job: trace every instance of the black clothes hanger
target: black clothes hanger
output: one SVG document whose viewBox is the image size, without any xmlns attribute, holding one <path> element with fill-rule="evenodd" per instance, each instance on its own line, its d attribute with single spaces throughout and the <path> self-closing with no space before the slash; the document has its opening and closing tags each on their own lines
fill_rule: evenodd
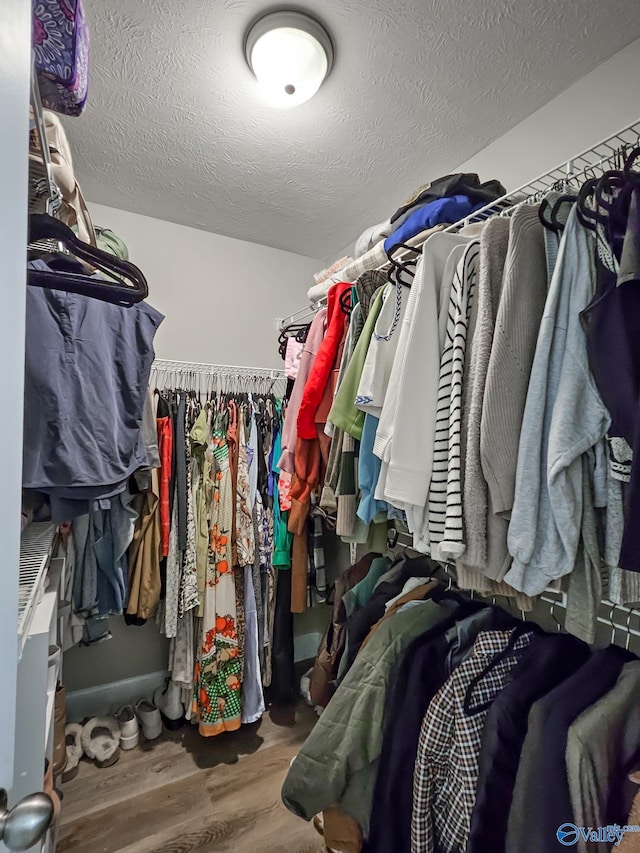
<svg viewBox="0 0 640 853">
<path fill-rule="evenodd" d="M 345 315 L 349 316 L 351 312 L 352 307 L 351 292 L 351 288 L 345 290 L 342 294 L 340 298 L 340 306 L 341 310 Z"/>
<path fill-rule="evenodd" d="M 573 206 L 577 201 L 578 197 L 576 194 L 566 193 L 557 198 L 550 212 L 550 218 L 553 229 L 557 234 L 561 234 L 564 230 L 566 223 L 566 217 L 563 221 L 559 217 L 560 211 L 563 205 L 568 205 Z"/>
<path fill-rule="evenodd" d="M 597 212 L 593 210 L 589 203 L 593 197 L 593 193 L 598 182 L 598 178 L 594 177 L 584 182 L 579 191 L 576 208 L 578 218 L 583 227 L 591 231 L 595 231 L 598 223 L 604 224 Z"/>
<path fill-rule="evenodd" d="M 640 146 L 634 147 L 626 158 L 622 171 L 627 182 L 634 185 L 640 184 L 640 171 L 635 171 L 636 162 L 640 156 Z"/>
<path fill-rule="evenodd" d="M 413 253 L 418 256 L 422 254 L 422 247 L 412 246 L 404 243 L 400 243 L 395 245 L 391 251 L 386 252 L 388 260 L 392 267 L 390 277 L 394 283 L 399 283 L 405 286 L 411 286 L 411 282 L 403 281 L 401 277 L 403 273 L 407 275 L 412 279 L 415 277 L 415 271 L 410 267 L 415 267 L 417 261 L 417 257 L 412 258 L 406 261 L 400 261 L 393 257 L 396 251 L 401 248 Z"/>
<path fill-rule="evenodd" d="M 278 348 L 280 356 L 284 361 L 286 353 L 287 342 L 289 338 L 295 338 L 296 341 L 303 344 L 306 343 L 310 327 L 309 323 L 303 324 L 293 324 L 288 326 L 280 332 L 278 339 Z"/>
<path fill-rule="evenodd" d="M 551 218 L 551 212 L 553 208 L 552 204 L 550 202 L 548 197 L 544 197 L 538 209 L 538 216 L 541 223 L 546 229 L 555 233 L 557 231 Z"/>
<path fill-rule="evenodd" d="M 78 239 L 71 229 L 59 220 L 47 214 L 30 214 L 29 219 L 29 243 L 49 239 L 58 240 L 72 257 L 62 254 L 53 256 L 52 271 L 28 268 L 27 282 L 31 286 L 53 289 L 83 295 L 128 308 L 148 297 L 148 285 L 141 271 L 133 264 L 118 258 Z M 83 261 L 100 271 L 116 277 L 118 281 L 101 278 L 87 274 L 77 260 Z"/>
</svg>

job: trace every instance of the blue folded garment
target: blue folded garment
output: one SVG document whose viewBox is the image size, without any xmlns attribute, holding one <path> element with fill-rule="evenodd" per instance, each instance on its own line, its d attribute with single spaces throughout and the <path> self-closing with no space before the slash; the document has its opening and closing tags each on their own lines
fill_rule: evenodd
<svg viewBox="0 0 640 853">
<path fill-rule="evenodd" d="M 438 199 L 419 208 L 398 228 L 385 240 L 384 247 L 386 253 L 391 252 L 401 244 L 405 243 L 421 232 L 442 223 L 454 223 L 467 216 L 484 206 L 484 202 L 475 204 L 465 195 L 455 195 Z"/>
</svg>

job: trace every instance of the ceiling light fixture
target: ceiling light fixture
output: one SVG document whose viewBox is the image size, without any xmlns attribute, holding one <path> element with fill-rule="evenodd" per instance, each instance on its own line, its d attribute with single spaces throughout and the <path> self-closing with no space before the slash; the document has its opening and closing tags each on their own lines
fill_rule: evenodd
<svg viewBox="0 0 640 853">
<path fill-rule="evenodd" d="M 331 69 L 333 62 L 333 46 L 329 34 L 318 22 L 304 13 L 292 11 L 279 11 L 268 14 L 254 23 L 248 32 L 245 41 L 245 57 L 258 82 L 262 96 L 272 105 L 281 108 L 293 107 L 308 100 L 316 93 Z"/>
</svg>

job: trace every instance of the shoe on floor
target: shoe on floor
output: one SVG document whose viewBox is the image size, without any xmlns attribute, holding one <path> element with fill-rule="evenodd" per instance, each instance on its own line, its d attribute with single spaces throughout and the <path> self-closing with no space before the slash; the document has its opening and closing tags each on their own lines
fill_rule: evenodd
<svg viewBox="0 0 640 853">
<path fill-rule="evenodd" d="M 81 742 L 84 752 L 89 758 L 94 760 L 98 767 L 105 768 L 114 765 L 120 758 L 120 740 L 121 734 L 119 724 L 114 717 L 103 716 L 90 719 L 82 728 Z"/>
<path fill-rule="evenodd" d="M 81 741 L 83 725 L 76 723 L 71 723 L 66 725 L 65 730 L 66 754 L 66 767 L 62 774 L 62 781 L 63 783 L 75 778 L 79 771 L 79 763 L 84 753 Z"/>
<path fill-rule="evenodd" d="M 130 705 L 123 705 L 114 710 L 114 715 L 120 727 L 120 745 L 121 749 L 126 751 L 135 748 L 139 742 L 139 725 L 134 708 Z"/>
<path fill-rule="evenodd" d="M 135 711 L 142 727 L 143 733 L 146 740 L 156 740 L 162 733 L 163 727 L 160 712 L 156 705 L 151 700 L 145 699 L 140 699 L 135 706 Z"/>
<path fill-rule="evenodd" d="M 159 688 L 155 691 L 153 699 L 154 703 L 160 711 L 164 724 L 168 729 L 173 731 L 181 728 L 186 722 L 184 711 L 184 707 L 181 700 L 181 688 L 168 678 L 164 688 Z"/>
</svg>

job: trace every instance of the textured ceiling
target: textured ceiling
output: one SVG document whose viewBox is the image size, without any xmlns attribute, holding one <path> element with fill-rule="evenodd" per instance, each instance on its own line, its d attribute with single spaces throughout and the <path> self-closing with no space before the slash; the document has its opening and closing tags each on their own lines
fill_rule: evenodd
<svg viewBox="0 0 640 853">
<path fill-rule="evenodd" d="M 83 117 L 66 121 L 80 183 L 89 200 L 318 258 L 327 258 L 389 212 L 417 185 L 452 169 L 640 35 L 640 3 L 636 0 L 447 0 L 320 0 L 291 6 L 314 12 L 331 31 L 337 60 L 329 77 L 314 99 L 288 112 L 270 109 L 257 98 L 254 79 L 244 62 L 242 44 L 245 30 L 258 13 L 273 8 L 264 0 L 85 0 L 92 38 L 90 103 Z"/>
</svg>

